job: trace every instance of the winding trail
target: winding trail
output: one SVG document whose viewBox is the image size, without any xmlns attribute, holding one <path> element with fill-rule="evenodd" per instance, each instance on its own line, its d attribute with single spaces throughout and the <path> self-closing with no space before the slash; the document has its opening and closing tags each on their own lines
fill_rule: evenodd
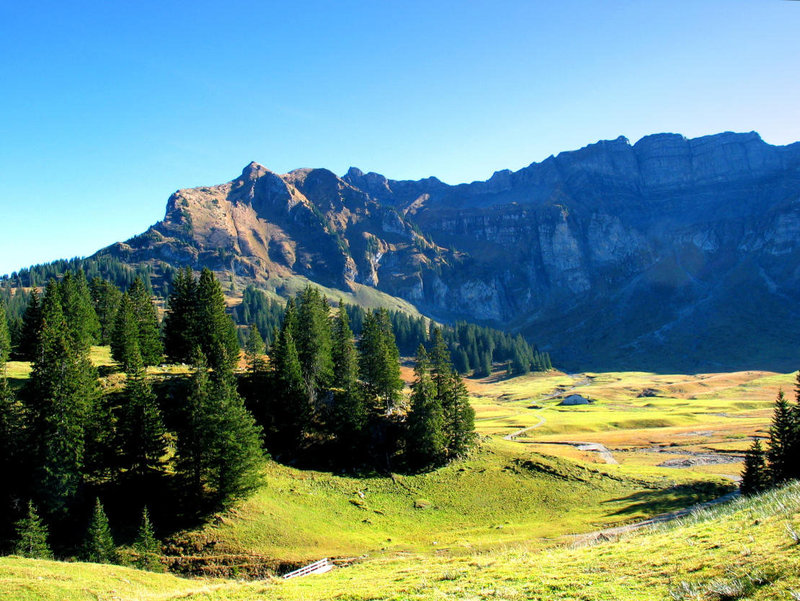
<svg viewBox="0 0 800 601">
<path fill-rule="evenodd" d="M 647 519 L 634 523 L 621 526 L 603 529 L 587 533 L 571 535 L 576 543 L 581 543 L 606 540 L 614 537 L 646 527 L 671 521 L 688 515 L 692 513 L 712 506 L 730 501 L 739 496 L 739 490 L 737 489 L 715 499 L 670 512 L 659 514 Z"/>
<path fill-rule="evenodd" d="M 555 392 L 540 398 L 535 402 L 540 402 L 567 395 L 568 394 L 580 387 L 588 385 L 590 382 L 589 378 L 585 377 L 574 384 L 571 388 L 561 391 Z M 539 414 L 547 407 L 543 407 L 537 410 L 537 415 L 539 422 L 531 426 L 526 427 L 511 433 L 503 437 L 504 440 L 514 440 L 518 437 L 529 431 L 539 427 L 545 423 L 546 419 Z M 574 379 L 577 377 L 573 375 L 569 375 Z M 582 444 L 593 444 L 591 443 L 579 443 Z M 617 463 L 615 460 L 613 463 Z"/>
</svg>

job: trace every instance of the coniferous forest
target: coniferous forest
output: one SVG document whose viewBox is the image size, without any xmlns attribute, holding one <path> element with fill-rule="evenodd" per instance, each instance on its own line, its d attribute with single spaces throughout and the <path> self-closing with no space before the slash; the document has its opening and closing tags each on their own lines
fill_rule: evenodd
<svg viewBox="0 0 800 601">
<path fill-rule="evenodd" d="M 237 328 L 228 310 L 222 287 L 209 269 L 197 275 L 188 268 L 175 272 L 162 320 L 148 281 L 136 275 L 124 288 L 98 275 L 89 281 L 83 269 L 68 271 L 29 291 L 4 287 L 0 313 L 0 476 L 3 482 L 0 546 L 30 556 L 75 556 L 94 561 L 115 561 L 115 542 L 134 542 L 145 562 L 157 531 L 163 535 L 197 523 L 257 487 L 265 457 L 296 465 L 360 474 L 428 470 L 467 454 L 474 441 L 473 412 L 449 347 L 477 337 L 466 324 L 444 330 L 387 310 L 367 311 L 340 303 L 335 309 L 317 288 L 308 287 L 282 305 L 249 288 L 233 315 L 252 324 Z M 412 392 L 404 394 L 400 357 L 411 341 L 417 342 Z M 5 367 L 10 357 L 31 362 L 30 378 L 9 382 Z M 116 366 L 95 367 L 89 356 L 96 345 L 109 345 Z M 149 373 L 147 368 L 167 362 L 185 367 Z M 507 338 L 492 334 L 502 345 Z"/>
</svg>

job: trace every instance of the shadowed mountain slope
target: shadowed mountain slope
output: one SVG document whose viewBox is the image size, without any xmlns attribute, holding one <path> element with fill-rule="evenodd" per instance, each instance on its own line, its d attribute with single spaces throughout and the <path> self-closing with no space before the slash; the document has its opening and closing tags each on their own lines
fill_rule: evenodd
<svg viewBox="0 0 800 601">
<path fill-rule="evenodd" d="M 552 352 L 556 362 L 566 367 L 698 371 L 729 368 L 795 369 L 800 338 L 800 143 L 780 147 L 767 144 L 755 133 L 725 133 L 691 140 L 672 133 L 647 136 L 632 145 L 622 137 L 558 155 L 515 172 L 498 171 L 488 181 L 451 186 L 434 178 L 400 182 L 352 168 L 341 179 L 326 169 L 302 169 L 280 176 L 253 162 L 236 179 L 223 185 L 180 190 L 170 197 L 165 218 L 140 236 L 100 251 L 134 263 L 206 266 L 239 279 L 262 284 L 298 275 L 344 291 L 360 283 L 407 300 L 432 317 L 443 320 L 466 319 L 520 331 Z"/>
</svg>

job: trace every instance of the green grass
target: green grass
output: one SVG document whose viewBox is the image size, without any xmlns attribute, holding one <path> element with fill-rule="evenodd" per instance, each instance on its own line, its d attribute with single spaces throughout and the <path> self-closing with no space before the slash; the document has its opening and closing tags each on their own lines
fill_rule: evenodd
<svg viewBox="0 0 800 601">
<path fill-rule="evenodd" d="M 458 555 L 412 554 L 374 557 L 327 574 L 288 581 L 270 580 L 253 583 L 205 580 L 182 580 L 173 576 L 148 574 L 125 568 L 6 558 L 0 559 L 0 589 L 7 601 L 108 599 L 131 600 L 291 600 L 424 600 L 459 599 L 550 600 L 572 599 L 628 601 L 658 599 L 791 599 L 800 592 L 800 548 L 788 532 L 800 530 L 800 482 L 752 499 L 743 499 L 696 513 L 675 522 L 602 543 L 537 550 L 523 545 Z"/>
<path fill-rule="evenodd" d="M 219 524 L 207 528 L 200 534 L 232 552 L 264 554 L 286 560 L 310 560 L 325 556 L 349 556 L 380 552 L 445 552 L 458 554 L 466 551 L 534 540 L 546 541 L 565 534 L 590 530 L 598 526 L 623 522 L 692 503 L 698 494 L 712 497 L 719 488 L 694 489 L 676 486 L 688 483 L 677 475 L 630 479 L 614 471 L 529 452 L 523 445 L 504 441 L 486 440 L 470 459 L 427 474 L 404 476 L 356 478 L 298 470 L 270 462 L 265 471 L 265 485 Z"/>
</svg>

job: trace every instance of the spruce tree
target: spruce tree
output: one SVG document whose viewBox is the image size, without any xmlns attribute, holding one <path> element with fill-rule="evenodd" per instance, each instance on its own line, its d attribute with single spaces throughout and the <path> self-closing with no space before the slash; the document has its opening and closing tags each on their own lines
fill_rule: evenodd
<svg viewBox="0 0 800 601">
<path fill-rule="evenodd" d="M 86 561 L 97 563 L 116 563 L 118 558 L 116 549 L 107 517 L 102 504 L 97 497 L 85 540 L 83 554 Z"/>
<path fill-rule="evenodd" d="M 193 369 L 189 385 L 189 389 L 184 407 L 177 438 L 177 462 L 176 469 L 182 485 L 181 490 L 194 510 L 198 509 L 204 497 L 204 477 L 207 458 L 208 439 L 214 426 L 209 417 L 209 405 L 210 383 L 207 363 L 204 355 L 197 349 L 193 363 Z"/>
<path fill-rule="evenodd" d="M 169 361 L 176 363 L 190 363 L 193 359 L 193 354 L 200 343 L 198 339 L 198 309 L 197 284 L 190 266 L 178 271 L 175 275 L 172 282 L 172 288 L 168 301 L 168 307 L 164 322 L 164 351 Z"/>
<path fill-rule="evenodd" d="M 245 348 L 245 355 L 247 367 L 251 374 L 261 373 L 265 367 L 265 362 L 263 356 L 265 352 L 265 345 L 257 326 L 254 323 L 249 326 L 248 331 L 247 342 Z"/>
<path fill-rule="evenodd" d="M 364 318 L 361 337 L 358 347 L 359 353 L 359 372 L 367 393 L 378 411 L 385 414 L 393 409 L 399 402 L 403 385 L 400 375 L 399 354 L 395 341 L 390 320 L 385 309 L 381 309 L 376 312 L 368 312 Z"/>
<path fill-rule="evenodd" d="M 450 381 L 447 387 L 446 393 L 442 399 L 442 403 L 444 418 L 444 430 L 446 437 L 447 454 L 449 459 L 453 459 L 464 456 L 473 445 L 475 440 L 474 423 L 474 411 L 469 402 L 467 391 L 462 379 L 457 373 L 453 372 L 450 376 Z"/>
<path fill-rule="evenodd" d="M 309 411 L 317 410 L 317 399 L 325 388 L 330 386 L 333 374 L 331 331 L 328 302 L 322 297 L 317 288 L 308 286 L 301 293 L 298 298 L 298 326 L 292 331 L 297 349 L 304 380 Z"/>
<path fill-rule="evenodd" d="M 5 367 L 11 351 L 11 342 L 5 308 L 2 302 L 0 300 L 0 373 L 5 373 Z"/>
<path fill-rule="evenodd" d="M 129 294 L 125 293 L 122 297 L 116 316 L 116 322 L 111 341 L 111 357 L 119 363 L 124 371 L 130 372 L 135 364 L 142 364 L 137 323 L 134 311 L 134 306 Z"/>
<path fill-rule="evenodd" d="M 121 454 L 121 466 L 131 478 L 145 485 L 151 477 L 160 475 L 164 469 L 163 458 L 167 451 L 166 431 L 156 397 L 140 362 L 133 364 L 128 375 L 123 403 L 120 408 L 117 432 Z"/>
<path fill-rule="evenodd" d="M 209 398 L 209 411 L 208 420 L 213 426 L 209 439 L 208 457 L 206 463 L 208 471 L 207 480 L 212 500 L 218 506 L 223 506 L 234 499 L 242 497 L 256 488 L 260 481 L 260 470 L 264 459 L 261 443 L 261 429 L 247 410 L 237 391 L 234 375 L 230 369 L 221 369 L 214 372 L 214 379 Z"/>
<path fill-rule="evenodd" d="M 41 325 L 41 304 L 39 295 L 35 287 L 31 293 L 30 299 L 27 307 L 23 315 L 23 321 L 18 352 L 19 356 L 24 360 L 33 361 L 35 357 Z"/>
<path fill-rule="evenodd" d="M 134 564 L 140 569 L 155 572 L 162 572 L 166 570 L 159 558 L 161 551 L 161 546 L 155 535 L 149 516 L 147 506 L 143 510 L 139 530 L 135 541 L 133 547 L 137 554 Z"/>
<path fill-rule="evenodd" d="M 14 553 L 23 557 L 38 559 L 51 559 L 53 555 L 47 541 L 48 535 L 47 528 L 39 516 L 36 508 L 32 501 L 28 501 L 28 510 L 27 515 L 16 523 L 16 540 L 14 548 Z"/>
<path fill-rule="evenodd" d="M 349 318 L 345 306 L 340 302 L 338 314 L 334 323 L 332 347 L 334 400 L 333 415 L 333 429 L 341 446 L 347 452 L 355 451 L 360 445 L 360 440 L 367 421 L 367 411 L 358 381 L 358 357 L 349 323 Z"/>
<path fill-rule="evenodd" d="M 744 461 L 744 467 L 741 477 L 740 488 L 741 494 L 747 496 L 759 493 L 767 489 L 770 484 L 770 475 L 766 465 L 763 449 L 759 440 L 756 439 L 746 453 Z"/>
<path fill-rule="evenodd" d="M 122 296 L 121 291 L 112 283 L 99 277 L 94 277 L 90 285 L 91 297 L 100 327 L 99 344 L 104 345 L 110 345 L 112 337 L 116 324 L 116 316 Z"/>
<path fill-rule="evenodd" d="M 772 421 L 769 434 L 769 446 L 767 454 L 772 482 L 778 485 L 791 477 L 793 465 L 790 454 L 796 433 L 793 412 L 791 407 L 782 390 L 779 390 L 775 403 Z"/>
<path fill-rule="evenodd" d="M 34 467 L 34 481 L 47 512 L 63 511 L 75 496 L 82 481 L 87 417 L 91 412 L 98 395 L 96 373 L 88 358 L 88 347 L 69 335 L 62 311 L 58 286 L 51 280 L 47 287 L 42 304 L 42 322 L 35 359 L 26 395 L 29 423 L 30 442 Z"/>
<path fill-rule="evenodd" d="M 63 313 L 70 337 L 74 347 L 88 352 L 91 345 L 97 343 L 100 337 L 100 324 L 93 306 L 90 290 L 83 271 L 66 273 L 59 286 L 60 295 Z"/>
<path fill-rule="evenodd" d="M 23 429 L 25 422 L 25 417 L 21 405 L 17 400 L 4 374 L 0 374 L 0 482 L 4 483 L 3 492 L 0 496 L 0 511 L 8 508 L 13 499 L 21 493 L 21 488 L 27 480 L 24 476 L 24 465 L 28 462 L 24 448 Z"/>
<path fill-rule="evenodd" d="M 219 369 L 232 368 L 238 363 L 240 350 L 234 323 L 226 311 L 226 304 L 224 294 L 220 283 L 209 269 L 205 268 L 201 273 L 196 289 L 197 299 L 196 303 L 197 311 L 197 319 L 196 323 L 197 331 L 196 337 L 211 369 Z"/>
<path fill-rule="evenodd" d="M 164 351 L 160 336 L 160 329 L 157 311 L 150 294 L 145 287 L 140 277 L 136 277 L 127 292 L 131 303 L 137 331 L 139 351 L 144 366 L 156 365 L 161 362 Z"/>
<path fill-rule="evenodd" d="M 271 375 L 273 395 L 273 406 L 272 413 L 275 424 L 275 432 L 271 442 L 284 451 L 301 443 L 305 433 L 310 427 L 310 409 L 307 402 L 306 389 L 299 358 L 292 332 L 292 325 L 296 320 L 293 302 L 290 300 L 287 306 L 284 322 L 271 350 Z"/>
<path fill-rule="evenodd" d="M 407 418 L 407 439 L 406 448 L 410 463 L 416 467 L 425 467 L 440 464 L 444 461 L 446 440 L 444 430 L 444 417 L 441 403 L 437 393 L 436 386 L 431 377 L 430 370 L 430 363 L 424 346 L 420 345 L 417 353 L 409 412 Z"/>
</svg>

